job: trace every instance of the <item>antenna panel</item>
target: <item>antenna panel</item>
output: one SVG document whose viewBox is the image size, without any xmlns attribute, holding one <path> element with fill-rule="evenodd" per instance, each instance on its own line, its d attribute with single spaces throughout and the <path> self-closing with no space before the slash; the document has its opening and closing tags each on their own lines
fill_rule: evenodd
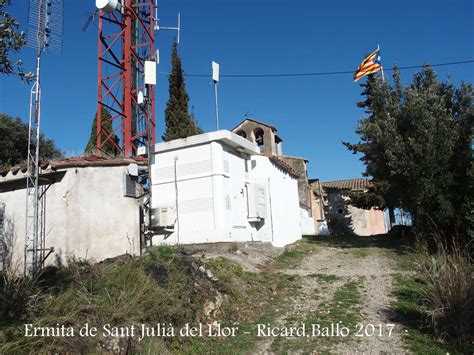
<svg viewBox="0 0 474 355">
<path fill-rule="evenodd" d="M 27 46 L 37 49 L 39 51 L 47 51 L 59 55 L 62 53 L 63 16 L 63 0 L 29 0 L 28 22 L 27 37 Z"/>
</svg>

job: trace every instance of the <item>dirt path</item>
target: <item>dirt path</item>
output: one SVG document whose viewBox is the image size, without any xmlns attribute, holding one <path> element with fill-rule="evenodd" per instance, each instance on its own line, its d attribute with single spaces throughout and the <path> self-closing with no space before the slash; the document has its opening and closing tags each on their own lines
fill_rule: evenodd
<svg viewBox="0 0 474 355">
<path fill-rule="evenodd" d="M 302 282 L 301 290 L 293 299 L 289 300 L 288 311 L 276 320 L 276 326 L 287 326 L 296 325 L 298 320 L 309 319 L 311 314 L 314 310 L 319 309 L 319 316 L 325 318 L 324 313 L 331 303 L 337 307 L 340 290 L 349 285 L 357 285 L 357 292 L 359 296 L 359 305 L 356 311 L 357 322 L 366 327 L 369 334 L 372 330 L 371 325 L 375 326 L 375 335 L 356 337 L 351 336 L 346 338 L 336 337 L 312 340 L 306 339 L 289 339 L 282 344 L 272 344 L 276 339 L 265 339 L 259 345 L 259 352 L 264 354 L 282 351 L 293 353 L 305 353 L 309 349 L 341 354 L 402 354 L 407 352 L 403 345 L 403 327 L 395 321 L 390 307 L 393 276 L 398 270 L 393 260 L 377 248 L 352 249 L 317 245 L 311 249 L 298 266 L 285 268 L 280 271 L 290 275 L 300 275 Z M 395 324 L 389 337 L 387 324 Z M 355 321 L 351 330 L 352 335 L 358 330 Z M 378 337 L 379 326 L 381 324 L 383 335 Z M 291 345 L 292 341 L 300 342 L 300 347 Z M 337 320 L 337 314 L 332 321 Z M 340 307 L 346 307 L 343 303 Z"/>
</svg>

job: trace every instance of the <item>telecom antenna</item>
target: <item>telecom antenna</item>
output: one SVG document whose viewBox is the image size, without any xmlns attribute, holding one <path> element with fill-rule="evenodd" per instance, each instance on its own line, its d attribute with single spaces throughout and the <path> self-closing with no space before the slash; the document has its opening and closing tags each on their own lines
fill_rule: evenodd
<svg viewBox="0 0 474 355">
<path fill-rule="evenodd" d="M 40 134 L 41 100 L 40 67 L 42 53 L 48 51 L 60 55 L 62 51 L 63 9 L 63 0 L 29 0 L 28 24 L 27 45 L 36 49 L 36 72 L 35 81 L 30 92 L 29 125 L 26 179 L 26 207 L 24 261 L 24 273 L 30 272 L 34 273 L 41 268 L 47 256 L 45 246 L 45 192 L 44 187 L 40 186 Z"/>
<path fill-rule="evenodd" d="M 158 0 L 155 0 L 154 11 L 155 9 L 154 25 L 154 29 L 155 31 L 164 30 L 173 30 L 177 31 L 177 42 L 179 45 L 180 41 L 180 34 L 181 26 L 180 13 L 178 13 L 177 26 L 178 27 L 173 27 L 161 26 L 159 25 L 158 8 Z"/>
<path fill-rule="evenodd" d="M 212 61 L 211 66 L 212 64 L 212 77 L 214 84 L 215 103 L 216 123 L 216 130 L 219 130 L 219 118 L 218 97 L 218 92 L 219 72 L 219 65 L 216 61 Z"/>
</svg>

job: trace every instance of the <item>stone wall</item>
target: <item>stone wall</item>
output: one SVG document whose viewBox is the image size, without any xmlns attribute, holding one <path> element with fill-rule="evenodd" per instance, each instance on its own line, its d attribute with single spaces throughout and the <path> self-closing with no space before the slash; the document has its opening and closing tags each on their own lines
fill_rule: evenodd
<svg viewBox="0 0 474 355">
<path fill-rule="evenodd" d="M 307 174 L 306 165 L 306 160 L 302 158 L 295 157 L 281 156 L 279 158 L 285 161 L 298 175 L 298 189 L 300 205 L 304 208 L 308 210 L 311 216 L 311 189 L 309 185 Z"/>
</svg>

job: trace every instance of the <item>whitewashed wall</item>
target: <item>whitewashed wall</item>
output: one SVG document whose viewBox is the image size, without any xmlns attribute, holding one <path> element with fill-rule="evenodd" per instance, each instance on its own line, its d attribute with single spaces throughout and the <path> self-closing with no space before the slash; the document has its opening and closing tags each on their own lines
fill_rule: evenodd
<svg viewBox="0 0 474 355">
<path fill-rule="evenodd" d="M 270 194 L 267 194 L 268 202 L 268 215 L 270 224 L 267 223 L 259 232 L 263 239 L 267 239 L 271 238 L 272 244 L 279 247 L 290 244 L 300 239 L 302 235 L 300 225 L 298 189 L 297 180 L 277 167 L 265 156 L 253 156 L 252 161 L 256 163 L 251 171 L 252 179 L 266 185 Z"/>
<path fill-rule="evenodd" d="M 300 215 L 300 221 L 301 231 L 303 235 L 315 235 L 317 234 L 315 228 L 315 222 L 313 218 L 310 215 L 308 210 L 300 205 L 299 209 Z"/>
<path fill-rule="evenodd" d="M 55 247 L 55 252 L 47 259 L 46 264 L 61 262 L 66 262 L 68 257 L 74 255 L 81 258 L 91 258 L 98 261 L 126 253 L 133 254 L 140 254 L 139 223 L 139 211 L 137 199 L 123 197 L 123 176 L 127 171 L 127 166 L 107 167 L 85 167 L 65 169 L 65 174 L 61 181 L 51 185 L 46 194 L 46 248 Z M 11 238 L 14 246 L 13 251 L 13 261 L 22 271 L 24 254 L 26 191 L 23 187 L 0 193 L 0 203 L 5 204 L 5 218 L 4 233 Z M 5 177 L 0 177 L 0 182 L 18 178 L 21 173 L 13 177 L 10 171 Z"/>
</svg>

